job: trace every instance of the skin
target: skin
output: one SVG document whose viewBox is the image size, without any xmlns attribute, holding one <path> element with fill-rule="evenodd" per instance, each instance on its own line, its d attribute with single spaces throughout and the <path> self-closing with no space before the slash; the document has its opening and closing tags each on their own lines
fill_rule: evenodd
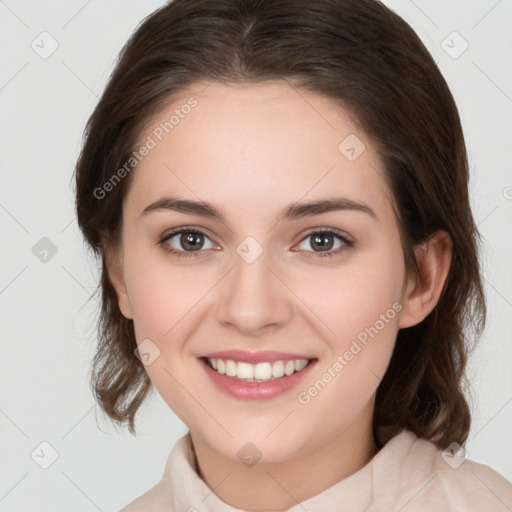
<svg viewBox="0 0 512 512">
<path fill-rule="evenodd" d="M 190 429 L 201 477 L 226 504 L 252 511 L 284 510 L 317 494 L 364 467 L 376 453 L 371 426 L 376 390 L 388 366 L 398 330 L 418 323 L 435 307 L 452 261 L 448 234 L 438 231 L 429 243 L 414 248 L 423 278 L 418 281 L 407 273 L 390 191 L 383 178 L 383 167 L 369 139 L 340 107 L 325 97 L 293 88 L 283 81 L 260 84 L 193 84 L 147 125 L 141 140 L 193 95 L 199 104 L 138 164 L 123 205 L 123 224 L 120 245 L 108 249 L 109 272 L 124 316 L 133 320 L 137 342 L 150 338 L 161 354 L 145 369 L 158 392 Z M 268 401 L 243 401 L 225 395 L 211 383 L 197 359 L 200 355 L 226 349 L 291 351 L 319 359 L 315 369 L 298 388 Z M 308 389 L 365 328 L 371 326 L 396 303 L 403 309 L 305 406 L 297 401 L 297 393 Z M 349 210 L 329 212 L 290 221 L 278 221 L 279 213 L 287 204 L 341 196 L 363 204 L 375 211 L 376 219 L 364 212 Z M 148 205 L 167 195 L 210 202 L 225 214 L 225 221 L 163 209 L 140 216 Z M 207 234 L 201 250 L 188 258 L 167 253 L 159 242 L 172 228 L 190 226 Z M 356 243 L 329 258 L 312 241 L 311 230 L 336 229 Z M 264 250 L 254 262 L 248 264 L 235 250 L 247 236 L 253 237 Z M 364 142 L 366 150 L 352 162 L 337 147 L 351 133 Z M 236 453 L 249 441 L 263 454 L 259 462 L 250 468 L 241 463 Z M 174 249 L 186 252 L 179 235 L 166 242 Z M 333 236 L 331 253 L 344 244 Z"/>
</svg>

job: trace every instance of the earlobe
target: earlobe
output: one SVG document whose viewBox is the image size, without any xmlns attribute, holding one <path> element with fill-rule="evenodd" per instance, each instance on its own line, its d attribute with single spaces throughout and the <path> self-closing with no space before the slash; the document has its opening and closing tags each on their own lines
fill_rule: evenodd
<svg viewBox="0 0 512 512">
<path fill-rule="evenodd" d="M 414 248 L 416 259 L 420 272 L 420 277 L 410 276 L 402 300 L 403 309 L 400 313 L 399 322 L 399 328 L 410 327 L 419 323 L 434 309 L 440 297 L 450 269 L 452 253 L 452 245 L 450 235 L 445 231 L 440 230 L 436 232 L 424 243 Z"/>
<path fill-rule="evenodd" d="M 118 247 L 114 247 L 110 244 L 106 244 L 104 251 L 104 259 L 110 281 L 116 293 L 118 300 L 118 306 L 123 316 L 128 319 L 133 319 L 131 308 L 123 273 L 123 259 L 122 250 Z"/>
</svg>

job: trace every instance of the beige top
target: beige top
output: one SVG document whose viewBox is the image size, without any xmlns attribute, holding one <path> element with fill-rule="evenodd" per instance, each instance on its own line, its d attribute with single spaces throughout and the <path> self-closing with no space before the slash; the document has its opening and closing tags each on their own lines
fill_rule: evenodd
<svg viewBox="0 0 512 512">
<path fill-rule="evenodd" d="M 433 443 L 419 438 L 409 431 L 403 431 L 386 443 L 368 464 L 355 473 L 320 493 L 291 508 L 286 512 L 428 512 L 512 512 L 512 484 L 489 467 L 461 457 L 440 451 Z M 222 502 L 200 477 L 196 470 L 196 460 L 191 437 L 187 434 L 178 440 L 169 455 L 161 481 L 143 495 L 123 508 L 121 512 L 240 512 L 240 510 Z"/>
</svg>

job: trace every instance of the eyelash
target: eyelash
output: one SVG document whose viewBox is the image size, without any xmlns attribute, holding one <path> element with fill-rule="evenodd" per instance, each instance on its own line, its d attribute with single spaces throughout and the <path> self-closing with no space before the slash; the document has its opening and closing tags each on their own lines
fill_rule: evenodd
<svg viewBox="0 0 512 512">
<path fill-rule="evenodd" d="M 308 233 L 301 239 L 299 243 L 314 235 L 323 234 L 331 234 L 333 235 L 343 242 L 343 246 L 333 251 L 326 252 L 304 251 L 314 253 L 316 257 L 331 257 L 339 254 L 354 247 L 355 243 L 339 231 L 331 228 L 323 228 Z M 182 227 L 174 230 L 164 236 L 158 243 L 166 252 L 181 257 L 198 257 L 198 254 L 203 252 L 203 250 L 193 251 L 186 251 L 176 250 L 170 247 L 167 243 L 169 240 L 178 234 L 189 233 L 202 235 L 209 238 L 207 234 L 195 228 Z"/>
</svg>

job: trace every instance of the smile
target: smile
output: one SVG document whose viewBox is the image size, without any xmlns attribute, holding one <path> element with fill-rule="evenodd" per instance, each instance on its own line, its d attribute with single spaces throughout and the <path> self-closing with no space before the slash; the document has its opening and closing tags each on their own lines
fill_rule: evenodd
<svg viewBox="0 0 512 512">
<path fill-rule="evenodd" d="M 208 366 L 220 374 L 239 380 L 250 382 L 268 382 L 285 376 L 289 376 L 304 369 L 311 360 L 305 359 L 281 360 L 270 362 L 260 362 L 253 364 L 246 362 L 238 362 L 229 359 L 211 358 L 206 358 Z"/>
<path fill-rule="evenodd" d="M 197 358 L 203 370 L 214 387 L 224 394 L 239 400 L 249 400 L 264 401 L 284 395 L 296 388 L 312 371 L 319 359 L 306 353 L 295 353 L 272 351 L 252 351 L 232 349 L 203 354 Z"/>
</svg>

